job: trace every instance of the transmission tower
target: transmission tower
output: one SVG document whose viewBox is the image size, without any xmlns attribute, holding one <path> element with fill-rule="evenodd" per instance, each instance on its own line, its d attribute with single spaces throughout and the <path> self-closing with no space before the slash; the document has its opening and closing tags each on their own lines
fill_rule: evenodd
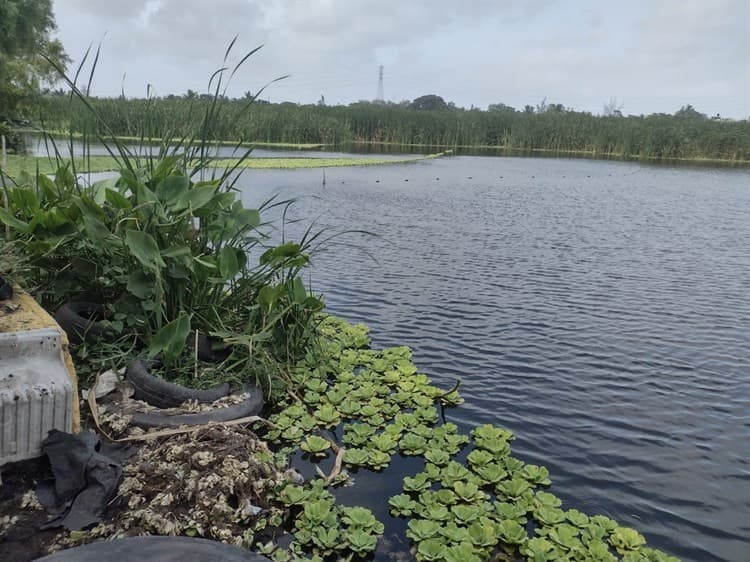
<svg viewBox="0 0 750 562">
<path fill-rule="evenodd" d="M 383 74 L 383 69 L 384 69 L 383 65 L 379 65 L 379 75 L 377 95 L 377 101 L 383 102 L 384 100 Z"/>
</svg>

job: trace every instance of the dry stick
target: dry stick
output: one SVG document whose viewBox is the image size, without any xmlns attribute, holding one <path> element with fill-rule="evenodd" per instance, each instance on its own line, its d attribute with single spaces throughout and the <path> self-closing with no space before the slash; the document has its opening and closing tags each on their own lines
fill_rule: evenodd
<svg viewBox="0 0 750 562">
<path fill-rule="evenodd" d="M 451 389 L 446 392 L 440 394 L 435 397 L 435 400 L 439 400 L 456 391 L 457 391 L 460 385 L 460 379 L 457 379 L 454 385 Z"/>
<path fill-rule="evenodd" d="M 194 343 L 195 348 L 194 353 L 194 380 L 197 380 L 198 376 L 198 331 L 196 328 L 195 332 Z"/>
<path fill-rule="evenodd" d="M 330 474 L 325 478 L 326 484 L 330 484 L 340 473 L 341 471 L 344 453 L 345 453 L 345 449 L 342 446 L 338 451 L 334 464 L 333 468 Z"/>
<path fill-rule="evenodd" d="M 346 449 L 340 446 L 324 434 L 322 430 L 319 430 L 318 433 L 322 438 L 327 440 L 333 450 L 337 453 L 332 470 L 328 476 L 316 465 L 316 470 L 319 476 L 328 484 L 329 484 L 338 476 L 341 471 L 343 459 Z"/>
</svg>

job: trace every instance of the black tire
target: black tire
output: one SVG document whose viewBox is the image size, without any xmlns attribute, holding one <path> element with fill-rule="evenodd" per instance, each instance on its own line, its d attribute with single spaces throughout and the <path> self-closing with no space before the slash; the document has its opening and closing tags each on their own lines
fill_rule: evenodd
<svg viewBox="0 0 750 562">
<path fill-rule="evenodd" d="M 148 561 L 171 562 L 262 562 L 270 559 L 245 549 L 211 540 L 183 537 L 143 536 L 112 540 L 103 540 L 57 552 L 36 560 L 48 562 L 98 562 L 111 560 L 121 562 L 143 562 Z"/>
<path fill-rule="evenodd" d="M 10 300 L 13 296 L 13 289 L 10 283 L 0 274 L 0 300 Z"/>
<path fill-rule="evenodd" d="M 144 401 L 151 405 L 161 408 L 175 407 L 189 400 L 193 400 L 203 403 L 212 402 L 229 394 L 231 388 L 227 382 L 205 390 L 191 389 L 165 380 L 149 374 L 146 362 L 142 360 L 136 360 L 128 365 L 125 377 L 133 386 L 135 390 L 134 397 L 135 399 Z"/>
<path fill-rule="evenodd" d="M 115 335 L 112 329 L 97 320 L 104 318 L 104 307 L 99 304 L 81 301 L 72 301 L 62 305 L 55 314 L 55 319 L 62 329 L 66 332 L 69 342 L 77 344 L 94 341 L 112 339 Z"/>
<path fill-rule="evenodd" d="M 228 358 L 231 353 L 231 348 L 213 350 L 213 341 L 211 337 L 198 331 L 197 346 L 197 355 L 198 359 L 208 362 L 220 362 Z M 195 331 L 191 331 L 186 340 L 186 345 L 192 356 L 195 352 L 196 343 L 195 338 Z"/>
<path fill-rule="evenodd" d="M 145 429 L 177 427 L 183 425 L 201 425 L 209 423 L 224 422 L 260 414 L 264 405 L 263 392 L 257 387 L 253 386 L 244 390 L 251 394 L 248 398 L 237 404 L 227 407 L 215 408 L 209 411 L 190 414 L 169 414 L 158 412 L 132 413 L 130 420 L 132 424 Z"/>
</svg>

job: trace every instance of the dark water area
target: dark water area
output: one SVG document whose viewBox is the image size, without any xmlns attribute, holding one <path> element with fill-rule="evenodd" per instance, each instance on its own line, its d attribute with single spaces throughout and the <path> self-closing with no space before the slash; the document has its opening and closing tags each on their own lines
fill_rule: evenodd
<svg viewBox="0 0 750 562">
<path fill-rule="evenodd" d="M 459 378 L 466 403 L 445 413 L 465 431 L 480 423 L 498 424 L 515 431 L 514 456 L 549 467 L 553 484 L 550 490 L 564 499 L 564 507 L 607 515 L 644 533 L 650 544 L 689 561 L 750 561 L 750 173 L 746 170 L 646 166 L 636 163 L 538 158 L 485 158 L 456 156 L 406 165 L 328 169 L 324 186 L 321 170 L 247 171 L 242 179 L 245 203 L 256 204 L 273 194 L 298 198 L 292 214 L 304 222 L 287 225 L 287 236 L 300 233 L 314 219 L 318 228 L 368 230 L 378 237 L 350 235 L 314 258 L 313 289 L 324 293 L 330 312 L 370 326 L 375 347 L 409 344 L 418 368 L 447 390 Z M 386 497 L 400 491 L 402 476 L 421 469 L 412 461 L 398 461 L 381 476 L 359 470 L 355 486 L 339 492 L 342 503 L 366 503 L 387 526 L 385 550 L 407 550 L 402 522 L 387 515 Z"/>
</svg>

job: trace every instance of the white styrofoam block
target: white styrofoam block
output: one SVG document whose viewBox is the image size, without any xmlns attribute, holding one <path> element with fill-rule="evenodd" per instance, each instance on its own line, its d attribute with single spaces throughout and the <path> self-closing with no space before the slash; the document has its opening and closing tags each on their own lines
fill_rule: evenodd
<svg viewBox="0 0 750 562">
<path fill-rule="evenodd" d="M 26 331 L 0 333 L 0 465 L 41 456 L 41 444 L 51 429 L 71 432 L 73 419 L 74 389 L 67 372 L 63 356 L 60 332 L 51 328 Z"/>
</svg>

